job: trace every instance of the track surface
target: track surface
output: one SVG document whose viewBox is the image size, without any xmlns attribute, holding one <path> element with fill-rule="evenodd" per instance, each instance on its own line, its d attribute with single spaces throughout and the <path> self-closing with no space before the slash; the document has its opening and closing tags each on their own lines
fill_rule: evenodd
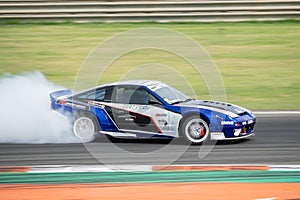
<svg viewBox="0 0 300 200">
<path fill-rule="evenodd" d="M 101 161 L 96 160 L 89 152 L 83 144 L 0 144 L 0 166 L 8 165 L 12 166 L 19 165 L 38 165 L 101 164 L 101 162 L 106 164 L 117 165 L 121 164 L 126 165 L 137 164 L 286 164 L 300 164 L 300 115 L 292 115 L 268 116 L 258 115 L 258 123 L 255 130 L 256 136 L 246 140 L 231 142 L 218 142 L 209 154 L 204 158 L 199 158 L 199 146 L 189 146 L 186 151 L 182 152 L 176 149 L 181 149 L 186 146 L 179 140 L 175 140 L 170 145 L 172 149 L 155 155 L 155 157 L 147 153 L 164 148 L 169 143 L 164 141 L 150 140 L 123 140 L 113 143 L 121 149 L 126 150 L 127 154 L 121 154 L 112 148 L 112 144 L 104 139 L 101 139 L 97 142 L 89 144 L 88 148 L 93 150 L 95 156 L 100 155 Z M 175 155 L 182 155 L 172 163 L 169 158 Z"/>
</svg>

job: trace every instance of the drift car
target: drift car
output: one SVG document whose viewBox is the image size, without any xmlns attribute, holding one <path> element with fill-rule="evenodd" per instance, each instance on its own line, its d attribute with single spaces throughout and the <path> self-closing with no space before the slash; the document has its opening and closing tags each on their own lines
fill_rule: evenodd
<svg viewBox="0 0 300 200">
<path fill-rule="evenodd" d="M 231 104 L 221 102 L 191 99 L 176 89 L 158 81 L 131 80 L 131 81 L 118 82 L 100 86 L 77 93 L 73 94 L 71 90 L 63 90 L 52 92 L 50 95 L 52 109 L 66 116 L 72 116 L 73 128 L 74 134 L 84 142 L 89 142 L 94 140 L 98 136 L 103 134 L 119 138 L 174 138 L 183 137 L 188 143 L 199 144 L 209 139 L 214 140 L 229 140 L 245 138 L 252 135 L 256 121 L 256 117 L 247 109 Z"/>
</svg>

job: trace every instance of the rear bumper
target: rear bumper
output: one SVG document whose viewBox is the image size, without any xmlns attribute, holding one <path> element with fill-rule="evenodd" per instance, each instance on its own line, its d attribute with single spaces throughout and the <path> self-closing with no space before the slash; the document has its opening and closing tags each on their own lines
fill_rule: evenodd
<svg viewBox="0 0 300 200">
<path fill-rule="evenodd" d="M 226 138 L 224 133 L 222 132 L 212 132 L 211 135 L 211 140 L 235 140 L 247 138 L 251 136 L 253 136 L 256 134 L 252 133 L 246 135 L 234 137 Z"/>
</svg>

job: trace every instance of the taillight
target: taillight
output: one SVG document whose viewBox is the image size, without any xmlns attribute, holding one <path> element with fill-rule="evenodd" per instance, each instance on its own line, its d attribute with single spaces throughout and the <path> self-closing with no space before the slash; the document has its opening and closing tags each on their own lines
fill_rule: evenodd
<svg viewBox="0 0 300 200">
<path fill-rule="evenodd" d="M 67 102 L 68 101 L 62 100 L 58 101 L 59 104 L 65 105 Z"/>
</svg>

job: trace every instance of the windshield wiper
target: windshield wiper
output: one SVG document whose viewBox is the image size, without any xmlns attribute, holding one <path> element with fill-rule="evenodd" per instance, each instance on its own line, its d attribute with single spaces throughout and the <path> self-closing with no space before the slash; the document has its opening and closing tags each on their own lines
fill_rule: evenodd
<svg viewBox="0 0 300 200">
<path fill-rule="evenodd" d="M 172 103 L 171 105 L 182 103 L 188 102 L 194 100 L 194 99 L 189 98 L 184 100 L 179 100 Z"/>
</svg>

